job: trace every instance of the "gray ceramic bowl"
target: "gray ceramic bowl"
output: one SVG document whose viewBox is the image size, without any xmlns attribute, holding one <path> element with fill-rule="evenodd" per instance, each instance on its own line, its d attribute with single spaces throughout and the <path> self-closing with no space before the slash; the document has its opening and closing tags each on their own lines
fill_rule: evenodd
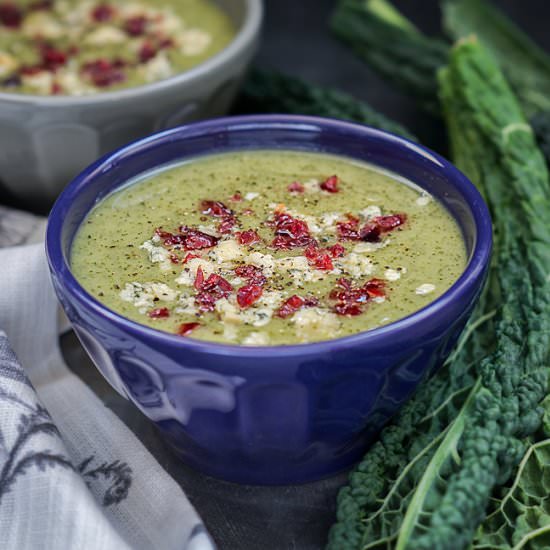
<svg viewBox="0 0 550 550">
<path fill-rule="evenodd" d="M 51 201 L 75 175 L 101 155 L 126 143 L 155 131 L 199 119 L 218 116 L 227 111 L 256 48 L 263 14 L 262 0 L 217 0 L 219 4 L 232 18 L 238 29 L 237 35 L 229 46 L 197 67 L 168 79 L 124 90 L 79 97 L 70 96 L 50 97 L 0 93 L 0 182 L 15 196 L 28 201 Z"/>
</svg>

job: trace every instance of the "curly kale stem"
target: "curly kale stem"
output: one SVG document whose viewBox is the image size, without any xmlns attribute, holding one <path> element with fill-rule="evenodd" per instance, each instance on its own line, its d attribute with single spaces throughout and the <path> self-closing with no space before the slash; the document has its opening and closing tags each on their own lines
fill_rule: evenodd
<svg viewBox="0 0 550 550">
<path fill-rule="evenodd" d="M 413 497 L 408 506 L 399 531 L 399 536 L 396 543 L 395 550 L 405 550 L 416 523 L 418 517 L 429 490 L 432 485 L 435 478 L 440 471 L 442 466 L 450 455 L 452 455 L 459 441 L 465 426 L 466 415 L 475 396 L 481 386 L 481 379 L 479 378 L 473 387 L 460 412 L 448 429 L 443 441 L 430 461 L 419 482 Z"/>
<path fill-rule="evenodd" d="M 525 545 L 540 535 L 550 533 L 550 525 L 545 525 L 535 530 L 531 531 L 522 538 L 519 543 L 514 546 L 511 550 L 520 550 L 526 547 Z"/>
</svg>

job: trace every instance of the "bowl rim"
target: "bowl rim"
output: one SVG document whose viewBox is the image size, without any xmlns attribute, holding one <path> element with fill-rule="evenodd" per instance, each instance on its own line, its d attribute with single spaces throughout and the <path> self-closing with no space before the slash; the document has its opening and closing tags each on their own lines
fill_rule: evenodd
<svg viewBox="0 0 550 550">
<path fill-rule="evenodd" d="M 263 0 L 242 0 L 246 10 L 243 23 L 241 27 L 228 45 L 196 66 L 167 78 L 153 82 L 113 91 L 107 91 L 84 95 L 60 95 L 52 96 L 33 94 L 23 94 L 4 92 L 0 91 L 0 102 L 8 103 L 49 107 L 68 107 L 93 105 L 105 102 L 131 100 L 153 92 L 162 92 L 175 86 L 186 84 L 192 85 L 204 77 L 221 70 L 225 64 L 229 63 L 243 54 L 254 41 L 259 34 L 264 14 Z"/>
<path fill-rule="evenodd" d="M 192 352 L 231 357 L 260 358 L 268 353 L 280 356 L 291 356 L 338 352 L 358 345 L 381 344 L 386 338 L 398 343 L 400 334 L 406 333 L 417 325 L 443 313 L 449 303 L 459 301 L 472 291 L 486 273 L 492 252 L 492 223 L 488 208 L 481 194 L 470 180 L 448 161 L 436 153 L 427 148 L 400 136 L 368 126 L 336 119 L 298 115 L 276 115 L 252 115 L 225 117 L 193 123 L 163 131 L 135 141 L 112 152 L 99 159 L 74 178 L 57 199 L 49 215 L 45 241 L 46 253 L 53 279 L 60 278 L 66 291 L 86 307 L 114 323 L 125 332 L 139 338 L 145 337 L 161 345 L 167 345 Z M 96 174 L 102 173 L 118 161 L 123 163 L 125 155 L 170 141 L 175 135 L 180 139 L 210 133 L 270 128 L 290 127 L 296 130 L 308 129 L 319 131 L 343 130 L 403 147 L 413 154 L 439 166 L 457 188 L 472 214 L 476 229 L 475 240 L 466 266 L 459 277 L 443 294 L 420 309 L 387 325 L 347 336 L 321 341 L 286 345 L 250 346 L 221 343 L 185 338 L 135 322 L 110 309 L 97 300 L 83 288 L 73 275 L 64 254 L 61 238 L 66 213 L 74 200 L 84 188 L 93 183 Z"/>
</svg>

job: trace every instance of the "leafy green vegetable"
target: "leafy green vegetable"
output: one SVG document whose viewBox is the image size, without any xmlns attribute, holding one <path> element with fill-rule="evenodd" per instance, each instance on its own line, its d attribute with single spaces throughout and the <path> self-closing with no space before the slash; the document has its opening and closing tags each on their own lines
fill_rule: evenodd
<svg viewBox="0 0 550 550">
<path fill-rule="evenodd" d="M 525 114 L 529 117 L 541 111 L 550 111 L 550 57 L 540 48 L 520 29 L 489 2 L 482 0 L 446 0 L 443 4 L 444 25 L 451 36 L 457 39 L 474 34 L 496 59 L 519 98 Z"/>
<path fill-rule="evenodd" d="M 391 83 L 417 98 L 428 109 L 439 112 L 437 97 L 437 70 L 447 63 L 449 45 L 444 41 L 424 36 L 386 0 L 340 0 L 332 18 L 331 25 L 334 32 L 340 39 L 350 46 L 355 53 Z M 387 13 L 394 14 L 387 17 Z"/>
<path fill-rule="evenodd" d="M 331 530 L 328 548 L 458 549 L 467 547 L 483 520 L 493 489 L 506 482 L 526 451 L 527 437 L 538 428 L 542 411 L 538 404 L 547 390 L 550 328 L 550 210 L 548 174 L 542 157 L 535 144 L 532 132 L 497 66 L 475 40 L 467 40 L 453 50 L 449 67 L 441 75 L 441 96 L 450 133 L 455 162 L 479 185 L 494 212 L 496 246 L 490 286 L 477 310 L 477 316 L 450 361 L 432 379 L 425 383 L 373 446 L 350 477 L 349 484 L 339 493 L 338 521 Z M 479 530 L 489 535 L 498 529 L 498 514 Z M 515 516 L 527 526 L 525 514 Z M 496 502 L 491 500 L 491 508 L 498 509 Z"/>
<path fill-rule="evenodd" d="M 350 120 L 379 128 L 415 140 L 413 136 L 402 126 L 376 111 L 366 103 L 357 100 L 349 95 L 331 89 L 318 87 L 296 78 L 273 72 L 255 70 L 249 77 L 240 96 L 237 111 L 244 113 L 279 113 L 302 114 L 320 116 Z"/>
<path fill-rule="evenodd" d="M 332 27 L 336 35 L 349 45 L 365 61 L 388 81 L 405 92 L 418 98 L 429 111 L 436 113 L 440 111 L 437 94 L 437 72 L 446 62 L 449 44 L 441 40 L 424 36 L 386 0 L 340 0 L 332 21 Z M 498 10 L 485 0 L 446 0 L 443 4 L 444 23 L 448 31 L 457 39 L 474 33 L 497 59 L 518 96 L 525 113 L 529 116 L 536 132 L 537 138 L 550 165 L 550 57 L 543 51 L 524 33 Z M 394 13 L 392 17 L 385 16 L 385 12 Z"/>
</svg>

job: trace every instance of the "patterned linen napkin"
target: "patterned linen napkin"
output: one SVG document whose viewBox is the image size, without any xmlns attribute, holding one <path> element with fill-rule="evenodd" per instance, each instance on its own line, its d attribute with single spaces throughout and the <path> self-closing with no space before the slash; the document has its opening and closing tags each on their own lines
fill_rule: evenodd
<svg viewBox="0 0 550 550">
<path fill-rule="evenodd" d="M 214 545 L 196 512 L 180 488 L 128 429 L 64 363 L 58 347 L 58 305 L 50 284 L 43 243 L 45 220 L 0 207 L 0 548 L 21 550 L 52 549 L 105 550 L 144 549 L 213 550 Z"/>
</svg>

